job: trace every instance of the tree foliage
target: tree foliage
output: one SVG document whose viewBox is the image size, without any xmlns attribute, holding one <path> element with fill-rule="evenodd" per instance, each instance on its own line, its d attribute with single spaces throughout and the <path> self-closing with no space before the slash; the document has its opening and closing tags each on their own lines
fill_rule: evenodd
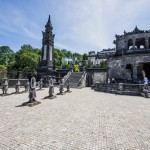
<svg viewBox="0 0 150 150">
<path fill-rule="evenodd" d="M 88 68 L 92 68 L 93 66 L 93 62 L 90 60 L 88 60 Z"/>
<path fill-rule="evenodd" d="M 100 68 L 107 68 L 108 66 L 106 61 L 102 60 L 100 63 Z"/>
<path fill-rule="evenodd" d="M 12 49 L 11 50 L 9 46 L 1 46 L 0 49 L 0 65 L 2 65 L 6 67 L 7 69 L 7 67 L 12 65 L 13 62 L 14 64 L 15 59 L 15 55 Z"/>
<path fill-rule="evenodd" d="M 79 72 L 79 65 L 77 64 L 74 65 L 74 70 L 75 72 Z"/>
<path fill-rule="evenodd" d="M 33 48 L 31 45 L 23 45 L 20 50 L 16 53 L 16 62 L 15 67 L 19 70 L 32 71 L 37 69 L 38 60 L 40 56 L 41 50 Z"/>
<path fill-rule="evenodd" d="M 9 46 L 1 46 L 0 49 L 0 69 L 5 69 L 9 68 L 11 69 L 15 69 L 19 71 L 32 71 L 37 69 L 38 61 L 41 56 L 42 56 L 42 52 L 41 49 L 35 48 L 28 44 L 25 44 L 21 46 L 20 50 L 15 53 L 14 52 Z M 56 69 L 70 69 L 72 65 L 77 65 L 79 66 L 75 68 L 80 68 L 79 67 L 80 63 L 85 59 L 86 59 L 86 57 L 78 53 L 72 53 L 72 52 L 65 49 L 60 50 L 55 48 L 53 52 L 54 60 L 54 64 Z M 79 69 L 75 69 L 77 70 Z"/>
</svg>

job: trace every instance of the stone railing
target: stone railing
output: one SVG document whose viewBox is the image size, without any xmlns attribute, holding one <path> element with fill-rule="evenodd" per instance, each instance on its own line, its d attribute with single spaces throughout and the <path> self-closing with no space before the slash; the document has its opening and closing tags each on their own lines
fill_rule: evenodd
<svg viewBox="0 0 150 150">
<path fill-rule="evenodd" d="M 99 82 L 95 83 L 94 87 L 93 87 L 96 91 L 105 92 L 117 94 L 128 95 L 141 95 L 143 93 L 144 85 L 145 84 L 134 84 L 118 83 L 110 83 L 112 84 L 104 83 L 97 83 Z"/>
<path fill-rule="evenodd" d="M 73 69 L 72 69 L 66 74 L 68 75 L 64 76 L 64 79 L 63 77 L 64 80 L 64 84 L 66 82 L 72 73 L 73 71 Z"/>
<path fill-rule="evenodd" d="M 78 88 L 82 88 L 86 86 L 86 76 L 87 74 L 84 70 L 83 74 L 80 79 L 78 84 Z"/>
<path fill-rule="evenodd" d="M 8 87 L 15 87 L 16 84 L 18 79 L 9 79 L 8 82 Z M 28 80 L 29 79 L 19 79 L 20 83 L 20 86 L 23 87 L 24 87 L 26 83 Z M 2 86 L 2 82 L 0 86 L 1 88 Z"/>
</svg>

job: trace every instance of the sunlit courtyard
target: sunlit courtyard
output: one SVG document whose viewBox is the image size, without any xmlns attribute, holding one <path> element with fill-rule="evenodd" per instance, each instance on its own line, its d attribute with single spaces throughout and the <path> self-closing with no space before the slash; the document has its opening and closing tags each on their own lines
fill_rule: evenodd
<svg viewBox="0 0 150 150">
<path fill-rule="evenodd" d="M 48 95 L 48 89 L 45 89 L 41 91 L 37 91 L 37 100 L 42 103 L 31 108 L 27 106 L 23 107 L 19 106 L 28 100 L 28 93 L 9 95 L 11 96 L 0 97 L 0 150 L 75 150 L 150 150 L 150 100 L 142 97 L 125 96 L 96 92 L 89 88 L 77 89 L 71 89 L 73 93 L 68 93 L 64 95 L 57 95 L 57 99 L 42 99 Z M 14 89 L 9 89 L 8 93 L 14 92 Z M 55 94 L 58 93 L 58 88 L 55 89 Z"/>
</svg>

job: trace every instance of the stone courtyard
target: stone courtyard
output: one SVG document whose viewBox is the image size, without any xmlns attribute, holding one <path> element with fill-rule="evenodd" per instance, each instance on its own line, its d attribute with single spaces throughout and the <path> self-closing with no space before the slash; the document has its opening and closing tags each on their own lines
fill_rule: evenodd
<svg viewBox="0 0 150 150">
<path fill-rule="evenodd" d="M 28 93 L 8 96 L 4 97 L 0 97 L 0 150 L 150 150 L 150 100 L 142 97 L 125 96 L 102 93 L 94 91 L 89 88 L 84 88 L 82 89 L 71 89 L 72 92 L 65 95 L 58 95 L 56 99 L 48 100 L 43 98 L 48 95 L 48 88 L 41 91 L 37 91 L 37 100 L 41 102 L 41 104 L 34 107 L 20 107 L 20 105 L 28 100 Z M 9 89 L 9 92 L 14 92 L 14 89 Z M 57 88 L 55 90 L 55 94 L 59 92 Z"/>
</svg>

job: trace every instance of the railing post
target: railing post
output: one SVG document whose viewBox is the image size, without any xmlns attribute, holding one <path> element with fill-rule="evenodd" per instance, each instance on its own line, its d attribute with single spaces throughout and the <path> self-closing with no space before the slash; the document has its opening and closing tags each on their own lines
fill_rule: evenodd
<svg viewBox="0 0 150 150">
<path fill-rule="evenodd" d="M 122 92 L 123 90 L 123 83 L 119 83 L 118 86 L 118 90 Z"/>
</svg>

